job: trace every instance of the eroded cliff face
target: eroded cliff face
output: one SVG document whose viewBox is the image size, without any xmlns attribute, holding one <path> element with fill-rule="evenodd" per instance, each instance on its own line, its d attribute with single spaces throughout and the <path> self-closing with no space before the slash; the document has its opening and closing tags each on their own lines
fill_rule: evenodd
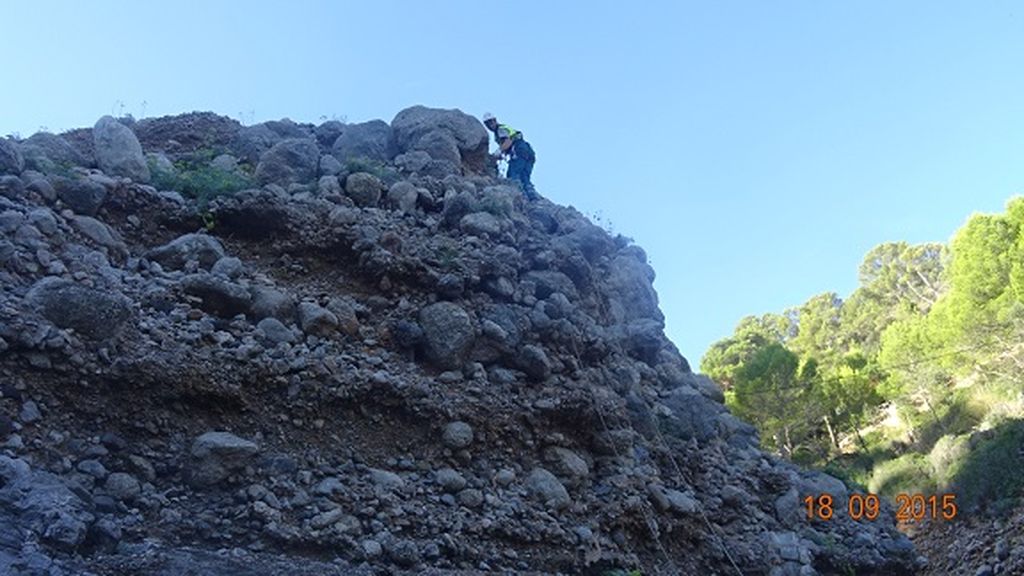
<svg viewBox="0 0 1024 576">
<path fill-rule="evenodd" d="M 830 477 L 798 470 L 759 451 L 755 431 L 726 412 L 716 385 L 695 373 L 664 335 L 651 268 L 642 249 L 595 226 L 577 211 L 542 200 L 530 204 L 486 165 L 487 134 L 477 120 L 458 111 L 413 107 L 389 123 L 300 125 L 286 120 L 248 127 L 207 112 L 127 123 L 105 117 L 94 128 L 0 143 L 0 443 L 0 572 L 11 574 L 369 574 L 381 571 L 493 573 L 603 573 L 623 567 L 649 574 L 727 574 L 900 573 L 912 571 L 917 555 L 887 514 L 877 522 L 807 522 L 802 497 L 827 492 L 844 502 L 846 487 Z"/>
</svg>

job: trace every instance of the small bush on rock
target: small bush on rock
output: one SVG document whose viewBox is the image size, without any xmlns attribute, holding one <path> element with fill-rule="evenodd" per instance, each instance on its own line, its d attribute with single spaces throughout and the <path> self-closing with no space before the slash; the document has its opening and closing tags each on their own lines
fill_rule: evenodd
<svg viewBox="0 0 1024 576">
<path fill-rule="evenodd" d="M 226 170 L 210 163 L 211 151 L 197 153 L 193 158 L 175 162 L 175 172 L 158 169 L 153 161 L 149 161 L 153 184 L 159 189 L 177 191 L 196 200 L 201 208 L 205 207 L 210 201 L 219 196 L 230 194 L 252 187 L 254 183 L 250 175 L 241 168 L 237 170 Z"/>
</svg>

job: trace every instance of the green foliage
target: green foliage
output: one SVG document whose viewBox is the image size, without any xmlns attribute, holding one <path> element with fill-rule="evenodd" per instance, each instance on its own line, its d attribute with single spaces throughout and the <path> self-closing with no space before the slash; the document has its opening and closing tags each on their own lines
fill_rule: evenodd
<svg viewBox="0 0 1024 576">
<path fill-rule="evenodd" d="M 813 422 L 817 421 L 816 407 L 809 383 L 798 378 L 799 358 L 782 344 L 772 343 L 759 349 L 745 362 L 737 373 L 730 406 L 738 416 L 754 423 L 759 429 L 766 444 L 779 450 L 790 459 L 799 452 L 806 459 L 809 449 L 804 442 L 813 430 Z"/>
<path fill-rule="evenodd" d="M 396 170 L 385 163 L 364 157 L 353 157 L 346 159 L 344 166 L 344 172 L 347 174 L 353 174 L 359 172 L 369 173 L 375 176 L 388 186 L 399 180 L 400 176 Z"/>
<path fill-rule="evenodd" d="M 962 505 L 972 508 L 980 508 L 990 504 L 995 510 L 1002 510 L 1016 503 L 1024 492 L 1024 476 L 1021 472 L 1024 466 L 1024 420 L 1011 420 L 994 429 L 981 434 L 988 437 L 978 443 L 951 473 L 950 489 L 956 494 Z"/>
<path fill-rule="evenodd" d="M 732 337 L 715 342 L 701 359 L 701 370 L 728 389 L 734 382 L 738 370 L 751 359 L 756 352 L 772 343 L 783 343 L 787 337 L 789 324 L 786 318 L 772 313 L 760 317 L 748 316 L 741 320 Z"/>
<path fill-rule="evenodd" d="M 211 151 L 197 153 L 193 158 L 175 163 L 175 171 L 162 170 L 151 158 L 149 162 L 153 185 L 160 189 L 177 191 L 188 197 L 197 200 L 200 210 L 204 210 L 210 201 L 219 196 L 230 194 L 253 187 L 253 179 L 241 169 L 234 171 L 225 170 L 208 163 L 212 155 Z"/>
<path fill-rule="evenodd" d="M 908 453 L 893 459 L 876 464 L 867 488 L 870 492 L 894 498 L 897 493 L 918 493 L 927 494 L 936 492 L 937 486 L 931 475 L 931 468 L 926 457 L 916 453 Z"/>
<path fill-rule="evenodd" d="M 867 253 L 859 269 L 860 286 L 845 300 L 828 291 L 782 313 L 744 317 L 732 335 L 713 344 L 701 360 L 701 369 L 725 387 L 728 406 L 758 428 L 765 443 L 791 459 L 825 467 L 831 473 L 884 493 L 913 489 L 920 491 L 954 482 L 979 502 L 1000 500 L 1020 485 L 997 474 L 984 478 L 984 465 L 1020 471 L 1008 447 L 1018 428 L 975 446 L 965 440 L 982 427 L 1003 426 L 1009 419 L 1024 418 L 1024 271 L 1024 198 L 1013 198 L 1003 214 L 973 215 L 948 244 L 892 242 L 877 246 Z"/>
</svg>

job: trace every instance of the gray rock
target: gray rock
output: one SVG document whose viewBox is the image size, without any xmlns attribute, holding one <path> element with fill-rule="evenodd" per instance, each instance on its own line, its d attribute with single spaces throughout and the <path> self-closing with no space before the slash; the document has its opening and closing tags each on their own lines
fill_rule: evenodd
<svg viewBox="0 0 1024 576">
<path fill-rule="evenodd" d="M 132 501 L 136 499 L 141 492 L 141 486 L 137 479 L 130 474 L 117 472 L 110 474 L 107 478 L 104 487 L 105 491 L 111 496 L 118 500 L 125 501 Z"/>
<path fill-rule="evenodd" d="M 404 213 L 409 214 L 414 213 L 419 193 L 416 187 L 407 181 L 399 181 L 392 185 L 389 190 L 387 195 L 388 203 Z"/>
<path fill-rule="evenodd" d="M 363 172 L 358 172 L 347 176 L 345 183 L 345 193 L 354 201 L 357 206 L 366 207 L 372 207 L 377 205 L 381 197 L 383 186 L 382 182 L 375 176 L 371 174 Z"/>
<path fill-rule="evenodd" d="M 174 164 L 167 155 L 161 152 L 152 152 L 146 154 L 147 162 L 151 169 L 151 176 L 156 182 L 158 176 L 167 177 L 172 177 L 176 175 L 178 171 Z"/>
<path fill-rule="evenodd" d="M 267 287 L 256 287 L 251 290 L 252 303 L 251 308 L 252 315 L 256 320 L 272 317 L 286 324 L 291 323 L 296 318 L 296 304 L 293 297 L 281 291 Z"/>
<path fill-rule="evenodd" d="M 259 447 L 255 443 L 248 441 L 226 432 L 211 431 L 202 435 L 195 440 L 190 450 L 191 462 L 188 474 L 191 484 L 199 486 L 208 486 L 219 483 L 228 478 L 232 472 L 242 469 L 252 461 L 259 451 Z"/>
<path fill-rule="evenodd" d="M 107 175 L 128 177 L 137 182 L 148 182 L 150 178 L 150 172 L 141 146 L 133 131 L 110 116 L 104 116 L 96 124 L 93 129 L 94 148 L 97 164 Z"/>
<path fill-rule="evenodd" d="M 371 468 L 369 471 L 371 481 L 378 492 L 389 492 L 404 487 L 405 482 L 398 474 L 385 470 Z"/>
<path fill-rule="evenodd" d="M 337 177 L 333 175 L 325 175 L 320 178 L 318 182 L 318 188 L 317 190 L 319 194 L 328 197 L 340 197 L 343 191 L 341 184 Z"/>
<path fill-rule="evenodd" d="M 337 120 L 328 120 L 315 127 L 312 131 L 321 147 L 328 148 L 335 142 L 345 129 L 345 124 Z"/>
<path fill-rule="evenodd" d="M 243 127 L 239 130 L 231 143 L 230 148 L 235 155 L 240 157 L 253 166 L 257 165 L 262 155 L 276 144 L 281 141 L 282 137 L 264 123 L 251 126 Z"/>
<path fill-rule="evenodd" d="M 438 302 L 422 309 L 419 314 L 418 321 L 423 330 L 427 357 L 438 366 L 445 369 L 452 369 L 460 367 L 475 337 L 474 325 L 470 316 L 461 306 L 450 302 Z"/>
<path fill-rule="evenodd" d="M 115 552 L 118 544 L 124 536 L 120 526 L 112 518 L 101 518 L 96 523 L 89 527 L 88 531 L 87 538 L 91 545 L 108 554 Z"/>
<path fill-rule="evenodd" d="M 239 258 L 226 256 L 217 260 L 211 268 L 211 273 L 229 279 L 237 279 L 243 273 L 243 264 Z"/>
<path fill-rule="evenodd" d="M 665 320 L 658 306 L 657 295 L 652 285 L 655 275 L 653 270 L 646 262 L 646 257 L 638 247 L 636 251 L 625 253 L 614 258 L 608 268 L 609 272 L 605 285 L 609 300 L 609 312 L 615 321 L 624 323 L 631 320 L 644 319 Z M 570 294 L 565 294 L 575 300 Z"/>
<path fill-rule="evenodd" d="M 220 154 L 210 161 L 210 166 L 221 171 L 230 173 L 238 171 L 238 160 L 235 156 L 228 154 Z"/>
<path fill-rule="evenodd" d="M 436 483 L 441 486 L 444 491 L 451 493 L 456 493 L 466 487 L 467 481 L 462 475 L 453 469 L 449 468 L 444 468 L 435 472 L 434 478 Z"/>
<path fill-rule="evenodd" d="M 251 299 L 249 289 L 218 276 L 207 273 L 187 275 L 179 284 L 183 292 L 200 299 L 200 308 L 209 313 L 226 318 L 231 318 L 239 314 L 244 314 L 250 309 Z"/>
<path fill-rule="evenodd" d="M 296 338 L 292 331 L 277 319 L 272 317 L 268 317 L 259 321 L 257 327 L 269 341 L 276 345 L 280 343 L 293 343 Z"/>
<path fill-rule="evenodd" d="M 457 496 L 458 502 L 463 506 L 470 508 L 478 508 L 484 503 L 484 495 L 480 490 L 473 488 L 468 488 L 459 492 Z"/>
<path fill-rule="evenodd" d="M 570 484 L 575 486 L 580 484 L 589 476 L 590 472 L 589 466 L 585 460 L 572 450 L 562 447 L 550 447 L 544 451 L 544 458 L 555 474 L 567 480 Z"/>
<path fill-rule="evenodd" d="M 375 540 L 370 539 L 362 541 L 361 546 L 363 553 L 367 558 L 372 559 L 380 557 L 383 552 L 383 548 L 381 544 Z"/>
<path fill-rule="evenodd" d="M 216 238 L 205 234 L 190 233 L 179 237 L 167 244 L 148 251 L 145 256 L 149 260 L 157 262 L 166 269 L 177 270 L 185 268 L 189 261 L 197 261 L 201 267 L 208 269 L 225 256 L 224 248 Z"/>
<path fill-rule="evenodd" d="M 324 176 L 336 176 L 344 170 L 343 165 L 332 155 L 327 154 L 321 156 L 319 164 L 319 173 Z"/>
<path fill-rule="evenodd" d="M 9 139 L 3 138 L 0 141 L 0 175 L 4 173 L 18 175 L 25 169 L 24 159 L 17 145 Z"/>
<path fill-rule="evenodd" d="M 661 426 L 664 432 L 685 440 L 694 439 L 698 441 L 705 441 L 718 436 L 718 415 L 725 411 L 721 405 L 710 400 L 691 388 L 682 387 L 673 390 L 667 398 L 663 399 L 662 405 L 669 410 L 660 412 L 662 420 Z"/>
<path fill-rule="evenodd" d="M 710 378 L 703 374 L 696 374 L 691 372 L 683 375 L 683 382 L 701 392 L 702 394 L 718 403 L 725 403 L 724 391 Z"/>
<path fill-rule="evenodd" d="M 543 468 L 535 468 L 526 480 L 526 486 L 532 496 L 546 506 L 558 510 L 566 508 L 571 504 L 571 500 L 566 489 L 552 473 Z"/>
<path fill-rule="evenodd" d="M 562 272 L 551 270 L 544 270 L 540 271 L 531 271 L 524 275 L 524 279 L 535 284 L 534 296 L 539 299 L 545 299 L 556 293 L 561 293 L 567 297 L 572 301 L 578 301 L 579 297 L 578 291 L 571 278 Z"/>
<path fill-rule="evenodd" d="M 19 419 L 24 423 L 28 424 L 33 423 L 41 419 L 42 415 L 37 404 L 34 401 L 30 400 L 24 403 L 19 414 Z"/>
<path fill-rule="evenodd" d="M 107 197 L 107 189 L 101 184 L 89 179 L 77 179 L 57 178 L 54 183 L 57 197 L 69 208 L 80 215 L 95 216 Z"/>
<path fill-rule="evenodd" d="M 315 179 L 320 156 L 319 150 L 314 140 L 292 138 L 278 142 L 261 156 L 255 174 L 257 180 L 262 184 L 274 183 L 286 187 L 291 184 L 308 184 Z"/>
<path fill-rule="evenodd" d="M 1007 540 L 1001 538 L 996 542 L 994 550 L 996 557 L 1001 561 L 1007 560 L 1011 552 L 1011 548 Z"/>
<path fill-rule="evenodd" d="M 454 300 L 462 296 L 465 290 L 465 285 L 461 276 L 454 274 L 443 274 L 438 280 L 435 290 L 441 297 Z"/>
<path fill-rule="evenodd" d="M 402 171 L 410 173 L 415 173 L 424 170 L 431 161 L 431 157 L 428 153 L 421 150 L 413 150 L 406 153 L 396 156 L 393 163 Z"/>
<path fill-rule="evenodd" d="M 414 150 L 422 151 L 426 153 L 434 160 L 444 162 L 457 167 L 461 166 L 461 155 L 455 137 L 450 133 L 441 129 L 437 129 L 423 134 L 413 145 Z"/>
<path fill-rule="evenodd" d="M 420 552 L 414 542 L 407 540 L 397 540 L 387 547 L 388 558 L 397 565 L 403 568 L 412 568 L 419 564 L 421 560 Z"/>
<path fill-rule="evenodd" d="M 112 254 L 121 255 L 126 255 L 128 250 L 126 245 L 118 233 L 99 220 L 88 216 L 76 215 L 70 219 L 71 226 L 84 236 L 96 244 L 108 249 Z"/>
<path fill-rule="evenodd" d="M 19 202 L 23 200 L 25 196 L 25 186 L 21 178 L 11 175 L 4 175 L 0 177 L 0 197 L 5 198 Z"/>
<path fill-rule="evenodd" d="M 437 133 L 445 134 L 453 140 L 461 160 L 461 164 L 472 172 L 483 173 L 487 165 L 488 134 L 484 126 L 475 118 L 456 109 L 449 110 L 428 108 L 423 106 L 414 106 L 398 113 L 391 123 L 398 151 L 404 153 L 414 150 L 438 151 L 436 144 L 440 142 Z"/>
<path fill-rule="evenodd" d="M 339 328 L 346 334 L 354 337 L 359 335 L 359 331 L 360 325 L 355 308 L 348 300 L 340 298 L 332 298 L 328 303 L 328 309 L 338 318 L 339 324 Z"/>
<path fill-rule="evenodd" d="M 514 481 L 516 476 L 514 471 L 508 468 L 504 468 L 495 473 L 494 480 L 497 485 L 504 487 L 509 485 Z"/>
<path fill-rule="evenodd" d="M 392 340 L 400 349 L 413 349 L 422 343 L 424 334 L 422 330 L 417 323 L 404 320 L 398 320 L 392 327 L 391 332 Z"/>
<path fill-rule="evenodd" d="M 97 460 L 91 459 L 80 461 L 76 467 L 77 470 L 98 480 L 103 480 L 110 474 L 104 465 Z"/>
<path fill-rule="evenodd" d="M 487 212 L 475 212 L 466 215 L 461 218 L 459 222 L 460 229 L 465 233 L 480 236 L 489 236 L 494 237 L 500 235 L 501 231 L 501 224 L 498 218 Z"/>
<path fill-rule="evenodd" d="M 685 515 L 693 514 L 698 510 L 699 504 L 695 498 L 685 493 L 672 489 L 665 489 L 665 496 L 669 504 L 669 509 L 677 513 Z"/>
<path fill-rule="evenodd" d="M 44 234 L 48 236 L 54 236 L 60 231 L 54 213 L 48 208 L 42 207 L 34 209 L 28 213 L 26 219 L 28 223 L 34 226 Z"/>
<path fill-rule="evenodd" d="M 95 339 L 105 339 L 116 335 L 131 316 L 131 308 L 130 301 L 120 293 L 110 290 L 99 290 L 82 286 L 56 277 L 48 277 L 42 279 L 35 284 L 26 296 L 26 302 L 40 314 L 59 327 L 72 329 L 84 337 Z"/>
<path fill-rule="evenodd" d="M 45 132 L 39 132 L 20 143 L 19 147 L 25 162 L 25 168 L 49 174 L 76 166 L 85 166 L 91 163 L 87 160 L 61 136 Z"/>
<path fill-rule="evenodd" d="M 462 449 L 467 447 L 472 444 L 474 437 L 473 429 L 468 423 L 460 421 L 455 421 L 448 424 L 445 428 L 442 437 L 443 444 L 452 449 Z"/>
<path fill-rule="evenodd" d="M 354 160 L 360 160 L 383 163 L 390 161 L 395 155 L 391 126 L 380 120 L 373 120 L 363 123 L 346 125 L 341 134 L 335 141 L 332 147 L 332 155 L 342 164 Z"/>
<path fill-rule="evenodd" d="M 339 323 L 338 318 L 330 311 L 316 304 L 309 302 L 303 302 L 299 304 L 297 309 L 299 324 L 304 333 L 325 336 L 330 334 L 337 330 Z"/>
<path fill-rule="evenodd" d="M 532 345 L 524 345 L 521 350 L 518 359 L 518 367 L 532 379 L 540 382 L 550 376 L 551 372 L 551 363 L 543 349 L 538 346 Z"/>
<path fill-rule="evenodd" d="M 341 480 L 336 477 L 328 477 L 319 482 L 313 489 L 314 494 L 322 496 L 332 496 L 336 494 L 341 494 L 345 492 L 345 487 Z"/>
</svg>

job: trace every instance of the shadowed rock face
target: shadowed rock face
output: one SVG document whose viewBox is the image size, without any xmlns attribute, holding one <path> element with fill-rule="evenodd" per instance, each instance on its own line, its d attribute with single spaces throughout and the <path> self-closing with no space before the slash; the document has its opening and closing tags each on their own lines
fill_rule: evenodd
<svg viewBox="0 0 1024 576">
<path fill-rule="evenodd" d="M 456 110 L 413 107 L 384 122 L 311 126 L 284 120 L 247 127 L 205 112 L 122 124 L 111 119 L 60 136 L 83 161 L 52 176 L 17 164 L 19 142 L 1 148 L 0 212 L 0 574 L 35 574 L 26 566 L 44 566 L 47 574 L 361 574 L 601 573 L 618 567 L 658 574 L 668 564 L 685 574 L 807 574 L 849 569 L 862 574 L 908 574 L 917 563 L 912 546 L 893 527 L 891 510 L 876 522 L 858 524 L 843 518 L 810 526 L 804 519 L 803 495 L 847 491 L 836 479 L 800 470 L 758 451 L 756 431 L 728 414 L 716 384 L 696 374 L 665 336 L 651 269 L 641 249 L 596 227 L 577 211 L 542 199 L 531 203 L 482 164 L 488 137 L 479 121 Z M 150 186 L 124 166 L 143 153 L 161 162 L 165 174 Z M 385 139 L 389 149 L 374 162 L 342 163 L 355 150 L 375 150 Z M 46 137 L 33 140 L 49 154 L 75 158 L 60 142 Z"/>
</svg>

